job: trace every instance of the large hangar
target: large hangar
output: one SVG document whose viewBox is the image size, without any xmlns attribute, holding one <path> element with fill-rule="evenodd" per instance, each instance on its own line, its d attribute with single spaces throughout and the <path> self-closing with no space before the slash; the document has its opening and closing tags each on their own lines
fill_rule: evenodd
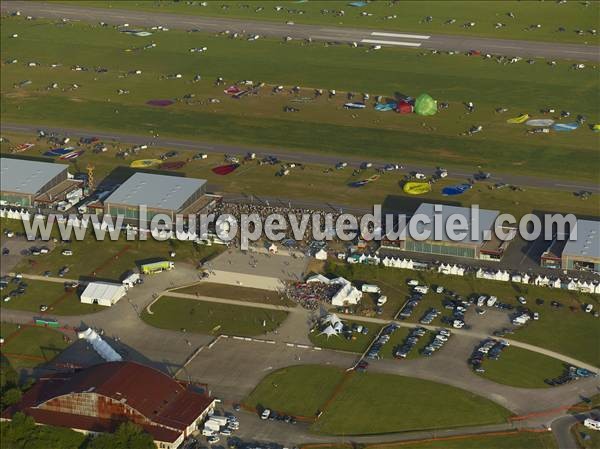
<svg viewBox="0 0 600 449">
<path fill-rule="evenodd" d="M 129 220 L 139 220 L 140 205 L 147 207 L 147 218 L 149 222 L 156 214 L 167 214 L 173 221 L 176 214 L 193 214 L 199 212 L 215 198 L 205 196 L 206 190 L 206 180 L 200 179 L 138 172 L 129 178 L 112 193 L 104 202 L 104 212 L 113 216 L 120 215 Z"/>
<path fill-rule="evenodd" d="M 70 191 L 81 187 L 80 183 L 69 178 L 68 165 L 45 162 L 3 157 L 0 161 L 0 200 L 3 205 L 26 207 L 32 207 L 42 203 L 52 203 L 62 200 Z"/>
<path fill-rule="evenodd" d="M 120 361 L 103 363 L 78 371 L 55 374 L 40 378 L 23 396 L 19 403 L 6 409 L 2 414 L 2 419 L 9 419 L 15 413 L 21 411 L 32 417 L 37 423 L 70 428 L 85 433 L 114 432 L 121 423 L 129 421 L 139 425 L 154 438 L 157 448 L 176 449 L 215 408 L 215 399 L 207 395 L 196 392 L 187 384 L 180 382 L 157 370 L 137 363 Z"/>
<path fill-rule="evenodd" d="M 445 205 L 437 205 L 429 203 L 422 203 L 407 224 L 416 228 L 419 232 L 430 231 L 430 237 L 424 240 L 412 239 L 407 231 L 405 240 L 400 243 L 400 250 L 427 254 L 449 256 L 473 259 L 480 259 L 496 261 L 500 260 L 509 243 L 510 239 L 506 241 L 502 241 L 497 238 L 495 226 L 499 211 L 483 209 L 479 209 L 478 221 L 472 218 L 470 208 Z M 467 236 L 461 240 L 452 240 L 446 231 L 445 225 L 453 215 L 463 217 L 467 224 Z M 434 215 L 440 215 L 443 226 L 440 238 L 435 240 L 434 231 Z M 430 223 L 416 223 L 418 216 L 427 218 Z M 516 233 L 509 231 L 512 235 Z"/>
</svg>

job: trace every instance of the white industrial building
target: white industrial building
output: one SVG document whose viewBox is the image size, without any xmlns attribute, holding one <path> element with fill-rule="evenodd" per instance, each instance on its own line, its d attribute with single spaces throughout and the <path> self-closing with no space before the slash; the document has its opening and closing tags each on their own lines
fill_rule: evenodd
<svg viewBox="0 0 600 449">
<path fill-rule="evenodd" d="M 111 306 L 118 302 L 126 293 L 125 287 L 123 285 L 104 282 L 90 282 L 81 295 L 80 299 L 82 303 L 91 304 L 98 304 L 104 306 Z"/>
</svg>

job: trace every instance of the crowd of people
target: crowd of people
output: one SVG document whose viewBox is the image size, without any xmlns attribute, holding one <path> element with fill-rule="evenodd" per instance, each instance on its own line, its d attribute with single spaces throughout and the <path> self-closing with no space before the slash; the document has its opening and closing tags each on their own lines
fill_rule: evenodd
<svg viewBox="0 0 600 449">
<path fill-rule="evenodd" d="M 334 295 L 340 287 L 339 285 L 329 285 L 324 283 L 318 282 L 304 283 L 306 282 L 291 282 L 286 285 L 284 294 L 291 300 L 297 303 L 307 310 L 317 310 L 321 302 L 329 303 Z"/>
</svg>

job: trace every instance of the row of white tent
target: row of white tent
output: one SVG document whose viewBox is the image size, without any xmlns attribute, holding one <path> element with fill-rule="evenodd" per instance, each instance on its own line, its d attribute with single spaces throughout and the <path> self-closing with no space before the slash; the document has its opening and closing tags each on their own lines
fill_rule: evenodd
<svg viewBox="0 0 600 449">
<path fill-rule="evenodd" d="M 584 281 L 573 279 L 567 279 L 553 278 L 546 276 L 538 275 L 534 278 L 527 274 L 511 274 L 505 270 L 500 270 L 496 271 L 490 270 L 484 270 L 480 268 L 475 274 L 477 278 L 488 279 L 506 282 L 510 282 L 526 284 L 532 284 L 536 286 L 541 286 L 550 288 L 563 289 L 588 293 L 593 293 L 600 294 L 600 282 Z"/>
</svg>

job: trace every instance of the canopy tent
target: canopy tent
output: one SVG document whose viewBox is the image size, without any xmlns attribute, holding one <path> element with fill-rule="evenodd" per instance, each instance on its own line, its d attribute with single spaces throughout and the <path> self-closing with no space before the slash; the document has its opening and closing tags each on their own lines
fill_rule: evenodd
<svg viewBox="0 0 600 449">
<path fill-rule="evenodd" d="M 328 338 L 334 335 L 337 336 L 339 336 L 338 332 L 335 330 L 333 326 L 329 325 L 322 331 L 317 335 L 326 335 L 327 339 Z"/>
</svg>

